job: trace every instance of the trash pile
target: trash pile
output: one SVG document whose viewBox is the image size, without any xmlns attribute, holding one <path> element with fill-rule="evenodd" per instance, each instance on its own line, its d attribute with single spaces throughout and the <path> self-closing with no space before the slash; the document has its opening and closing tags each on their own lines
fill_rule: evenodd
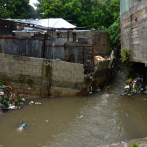
<svg viewBox="0 0 147 147">
<path fill-rule="evenodd" d="M 141 79 L 138 75 L 138 77 L 133 79 L 131 78 L 124 82 L 126 83 L 126 84 L 124 88 L 125 90 L 123 94 L 121 95 L 126 95 L 130 96 L 136 94 L 147 93 L 147 87 L 143 81 L 144 81 L 142 77 Z"/>
<path fill-rule="evenodd" d="M 97 61 L 98 63 L 100 60 L 104 60 L 106 59 L 100 56 L 94 56 L 94 65 L 97 65 Z"/>
<path fill-rule="evenodd" d="M 10 110 L 20 109 L 23 107 L 19 106 L 24 103 L 22 102 L 26 100 L 25 99 L 20 97 L 16 94 L 13 92 L 12 93 L 12 88 L 10 86 L 0 85 L 0 104 L 1 112 L 5 113 L 9 111 Z"/>
<path fill-rule="evenodd" d="M 143 63 L 136 63 L 131 67 L 130 68 L 128 77 L 129 79 L 123 83 L 125 83 L 124 89 L 124 93 L 121 95 L 127 95 L 129 96 L 137 94 L 146 94 L 147 92 L 147 69 L 144 65 Z"/>
</svg>

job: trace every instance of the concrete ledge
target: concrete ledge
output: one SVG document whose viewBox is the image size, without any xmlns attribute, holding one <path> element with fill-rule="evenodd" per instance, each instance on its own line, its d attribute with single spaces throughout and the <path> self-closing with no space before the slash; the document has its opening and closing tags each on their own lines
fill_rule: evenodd
<svg viewBox="0 0 147 147">
<path fill-rule="evenodd" d="M 140 146 L 138 147 L 147 147 L 147 138 L 142 138 L 138 139 L 134 139 L 129 141 L 123 141 L 118 143 L 114 143 L 110 145 L 106 145 L 96 146 L 99 147 L 124 147 L 125 146 L 132 147 L 133 142 L 134 143 L 136 143 Z"/>
</svg>

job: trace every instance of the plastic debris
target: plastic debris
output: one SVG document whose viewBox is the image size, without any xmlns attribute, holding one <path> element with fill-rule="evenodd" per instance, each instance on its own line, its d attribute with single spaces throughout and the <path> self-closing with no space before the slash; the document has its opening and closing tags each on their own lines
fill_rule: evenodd
<svg viewBox="0 0 147 147">
<path fill-rule="evenodd" d="M 126 83 L 127 81 L 127 83 L 124 87 L 125 90 L 123 94 L 121 95 L 134 96 L 136 94 L 147 93 L 146 86 L 146 82 L 142 82 L 145 80 L 142 78 L 140 78 L 139 74 L 138 77 L 137 77 L 133 79 L 131 78 L 124 82 Z"/>
<path fill-rule="evenodd" d="M 4 92 L 0 92 L 0 95 L 4 95 Z"/>
<path fill-rule="evenodd" d="M 24 129 L 26 125 L 26 123 L 23 123 L 18 129 L 19 131 L 20 129 L 20 131 Z"/>
<path fill-rule="evenodd" d="M 7 108 L 12 109 L 17 109 L 17 107 L 12 105 L 11 105 Z"/>
<path fill-rule="evenodd" d="M 89 94 L 92 94 L 92 87 L 91 85 L 89 92 Z"/>
<path fill-rule="evenodd" d="M 128 80 L 123 83 L 126 83 L 132 81 L 132 78 L 129 78 Z"/>
<path fill-rule="evenodd" d="M 79 118 L 82 118 L 83 116 L 84 115 L 80 115 Z"/>
<path fill-rule="evenodd" d="M 28 103 L 30 104 L 28 105 L 31 105 L 35 102 L 32 101 Z"/>
<path fill-rule="evenodd" d="M 35 102 L 36 105 L 40 105 L 42 103 L 40 102 Z"/>
<path fill-rule="evenodd" d="M 50 120 L 48 119 L 45 121 L 48 122 Z"/>
<path fill-rule="evenodd" d="M 24 98 L 22 98 L 22 101 L 26 101 L 26 99 Z"/>
<path fill-rule="evenodd" d="M 24 105 L 24 103 L 22 102 L 20 102 L 20 105 Z"/>
</svg>

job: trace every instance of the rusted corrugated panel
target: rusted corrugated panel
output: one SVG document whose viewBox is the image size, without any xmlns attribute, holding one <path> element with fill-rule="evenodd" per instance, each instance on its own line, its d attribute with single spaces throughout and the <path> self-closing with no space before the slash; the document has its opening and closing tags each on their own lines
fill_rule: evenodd
<svg viewBox="0 0 147 147">
<path fill-rule="evenodd" d="M 3 53 L 13 55 L 19 55 L 19 51 L 18 40 L 14 39 L 13 40 L 11 39 L 1 39 L 2 43 L 2 47 Z"/>
<path fill-rule="evenodd" d="M 26 56 L 26 40 L 18 40 L 18 41 L 19 55 L 22 56 Z"/>
<path fill-rule="evenodd" d="M 26 40 L 26 55 L 32 57 L 36 57 L 41 58 L 42 43 L 42 41 L 36 40 Z"/>
</svg>

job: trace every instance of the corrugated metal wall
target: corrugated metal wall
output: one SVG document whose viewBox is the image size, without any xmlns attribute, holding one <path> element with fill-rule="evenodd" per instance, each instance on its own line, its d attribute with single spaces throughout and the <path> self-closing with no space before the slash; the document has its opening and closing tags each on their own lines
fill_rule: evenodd
<svg viewBox="0 0 147 147">
<path fill-rule="evenodd" d="M 42 48 L 43 42 L 39 40 L 28 40 L 10 39 L 0 39 L 0 53 L 3 53 L 13 55 L 25 56 L 41 58 L 42 56 Z M 45 58 L 48 59 L 57 59 L 57 58 L 63 61 L 74 60 L 70 58 L 74 58 L 75 63 L 83 63 L 83 48 L 75 47 L 69 47 L 65 49 L 63 48 L 65 47 L 46 47 L 45 50 Z M 58 39 L 53 39 L 49 41 L 46 41 L 46 45 L 77 45 L 81 44 L 77 42 L 67 42 L 65 39 L 61 38 L 56 38 Z M 85 47 L 84 53 L 85 51 L 84 59 L 84 63 L 87 63 L 88 58 L 87 57 L 88 53 L 88 49 Z"/>
</svg>

